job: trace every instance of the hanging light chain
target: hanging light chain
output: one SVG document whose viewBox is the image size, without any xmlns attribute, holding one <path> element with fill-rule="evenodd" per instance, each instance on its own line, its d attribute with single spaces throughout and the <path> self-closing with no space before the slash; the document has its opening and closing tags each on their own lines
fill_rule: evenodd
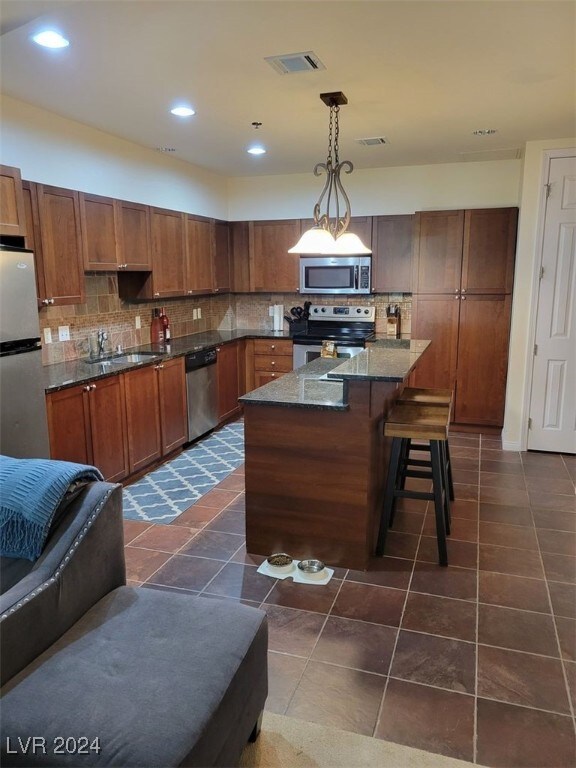
<svg viewBox="0 0 576 768">
<path fill-rule="evenodd" d="M 334 114 L 334 156 L 336 167 L 339 163 L 339 117 L 340 105 L 333 105 L 331 108 L 331 122 L 332 120 L 332 114 Z"/>
</svg>

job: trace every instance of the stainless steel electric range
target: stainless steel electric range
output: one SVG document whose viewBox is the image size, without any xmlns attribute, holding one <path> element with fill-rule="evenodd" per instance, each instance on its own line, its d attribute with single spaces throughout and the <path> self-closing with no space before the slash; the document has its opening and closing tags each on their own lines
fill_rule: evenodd
<svg viewBox="0 0 576 768">
<path fill-rule="evenodd" d="M 322 342 L 326 340 L 334 341 L 338 358 L 350 358 L 363 350 L 366 342 L 373 338 L 375 333 L 375 307 L 360 305 L 338 305 L 334 306 L 322 305 L 312 305 L 309 310 L 309 318 L 306 330 L 293 334 L 293 365 L 295 369 L 321 356 Z"/>
</svg>

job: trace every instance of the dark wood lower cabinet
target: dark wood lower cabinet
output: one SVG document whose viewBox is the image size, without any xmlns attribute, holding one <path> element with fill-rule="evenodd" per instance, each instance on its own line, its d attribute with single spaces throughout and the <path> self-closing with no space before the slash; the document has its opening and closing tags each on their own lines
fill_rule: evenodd
<svg viewBox="0 0 576 768">
<path fill-rule="evenodd" d="M 128 474 L 128 454 L 126 436 L 126 422 L 124 410 L 124 387 L 121 377 L 110 377 L 96 382 L 52 393 L 47 396 L 47 406 L 51 452 L 51 458 L 86 464 L 92 464 L 100 470 L 106 480 L 113 482 L 122 481 Z"/>
<path fill-rule="evenodd" d="M 185 380 L 184 358 L 180 357 L 161 363 L 157 368 L 159 387 L 159 402 L 161 433 L 161 445 L 162 455 L 167 455 L 182 445 L 187 441 L 187 400 Z"/>
<path fill-rule="evenodd" d="M 239 375 L 239 346 L 238 342 L 223 345 L 217 348 L 217 370 L 218 392 L 218 416 L 220 421 L 223 421 L 240 411 L 240 407 L 238 402 L 238 398 L 240 394 Z"/>
<path fill-rule="evenodd" d="M 503 426 L 508 357 L 509 335 L 511 312 L 511 295 L 450 295 L 417 295 L 413 297 L 412 337 L 422 339 L 430 339 L 432 343 L 429 354 L 423 356 L 416 369 L 410 383 L 418 387 L 451 388 L 455 394 L 452 418 L 453 423 L 497 427 Z"/>
<path fill-rule="evenodd" d="M 161 442 L 160 417 L 158 409 L 159 395 L 159 385 L 156 367 L 153 365 L 129 371 L 121 376 L 124 380 L 129 462 L 130 474 L 137 472 L 160 458 L 161 454 Z"/>
<path fill-rule="evenodd" d="M 503 424 L 508 360 L 509 333 L 511 314 L 511 295 L 468 295 L 460 300 L 460 313 L 454 421 L 458 423 L 501 427 Z"/>
</svg>

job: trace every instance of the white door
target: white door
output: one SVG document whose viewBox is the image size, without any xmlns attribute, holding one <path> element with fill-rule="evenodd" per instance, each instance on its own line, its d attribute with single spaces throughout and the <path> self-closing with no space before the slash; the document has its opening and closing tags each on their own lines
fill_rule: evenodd
<svg viewBox="0 0 576 768">
<path fill-rule="evenodd" d="M 558 157 L 550 159 L 547 198 L 544 223 L 540 285 L 538 301 L 530 410 L 531 426 L 528 435 L 528 448 L 535 450 L 576 453 L 576 157 Z"/>
</svg>

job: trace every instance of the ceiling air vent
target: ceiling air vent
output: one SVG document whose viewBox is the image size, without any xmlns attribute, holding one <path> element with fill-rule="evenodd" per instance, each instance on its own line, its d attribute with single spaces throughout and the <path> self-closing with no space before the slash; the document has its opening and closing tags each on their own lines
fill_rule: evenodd
<svg viewBox="0 0 576 768">
<path fill-rule="evenodd" d="M 267 57 L 264 59 L 280 74 L 292 74 L 309 71 L 323 70 L 327 68 L 311 50 L 307 52 L 296 53 Z"/>
<path fill-rule="evenodd" d="M 485 150 L 481 151 L 465 152 L 459 153 L 460 159 L 465 162 L 487 161 L 494 160 L 499 160 L 522 159 L 523 153 L 522 148 L 508 148 L 506 149 Z"/>
<path fill-rule="evenodd" d="M 370 137 L 364 138 L 356 139 L 356 142 L 364 146 L 375 146 L 380 145 L 389 144 L 389 140 L 385 137 Z"/>
</svg>

